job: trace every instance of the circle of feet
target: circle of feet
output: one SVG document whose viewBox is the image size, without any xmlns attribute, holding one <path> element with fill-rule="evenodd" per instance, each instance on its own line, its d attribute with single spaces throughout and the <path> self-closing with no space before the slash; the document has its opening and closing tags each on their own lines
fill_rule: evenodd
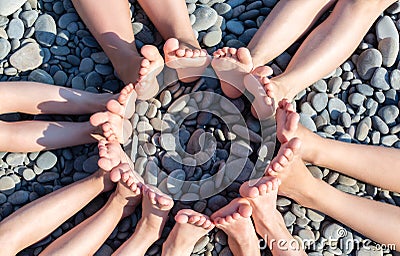
<svg viewBox="0 0 400 256">
<path fill-rule="evenodd" d="M 248 130 L 250 143 L 238 145 L 246 149 L 252 148 L 244 155 L 237 156 L 233 153 L 232 141 L 238 138 L 248 140 L 235 133 L 235 128 L 224 130 L 227 124 L 237 122 L 221 119 L 231 115 L 206 113 L 200 107 L 194 115 L 192 101 L 198 104 L 195 95 L 210 93 L 221 95 L 218 80 L 206 76 L 195 83 L 185 84 L 176 81 L 176 77 L 169 71 L 164 72 L 162 80 L 166 86 L 155 99 L 137 102 L 136 111 L 132 119 L 135 134 L 125 148 L 129 152 L 129 143 L 137 145 L 137 151 L 132 157 L 146 180 L 159 186 L 179 201 L 170 213 L 172 217 L 180 208 L 190 208 L 208 215 L 238 196 L 239 184 L 248 178 L 274 149 L 274 138 L 266 138 L 261 132 L 262 125 L 250 116 L 249 105 L 244 97 L 230 102 L 243 114 Z M 28 1 L 14 13 L 37 11 L 41 20 L 52 21 L 57 25 L 57 32 L 61 32 L 53 46 L 45 46 L 48 38 L 32 37 L 33 26 L 27 28 L 21 40 L 13 40 L 12 45 L 7 43 L 3 33 L 13 33 L 5 30 L 10 20 L 1 18 L 0 35 L 0 54 L 5 56 L 0 65 L 0 80 L 28 80 L 60 85 L 93 92 L 118 92 L 122 86 L 112 72 L 111 64 L 76 14 L 70 1 Z M 386 105 L 398 107 L 398 100 L 395 85 L 383 82 L 380 89 L 369 86 L 357 86 L 361 80 L 356 77 L 355 58 L 350 58 L 342 66 L 304 92 L 300 93 L 296 100 L 302 123 L 308 128 L 324 136 L 341 140 L 400 147 L 398 136 L 399 130 L 398 119 L 389 125 L 382 121 L 373 126 L 368 118 Z M 98 151 L 96 145 L 87 145 L 53 151 L 27 154 L 0 152 L 0 221 L 29 202 L 87 176 L 97 170 Z M 225 45 L 240 47 L 247 43 L 276 1 L 239 1 L 229 0 L 206 7 L 215 10 L 230 23 L 229 28 L 218 28 L 229 36 L 216 41 L 215 45 L 208 43 L 212 35 L 205 37 L 206 31 L 200 31 L 210 53 Z M 282 197 L 277 200 L 278 209 L 283 214 L 286 225 L 292 234 L 304 239 L 314 239 L 318 244 L 324 236 L 333 230 L 347 231 L 340 241 L 344 244 L 351 239 L 363 240 L 363 237 L 331 219 Z M 193 94 L 182 110 L 188 108 L 188 116 L 180 117 L 183 122 L 178 122 L 173 126 L 180 132 L 171 140 L 186 152 L 191 137 L 201 149 L 194 154 L 205 151 L 208 157 L 200 158 L 200 167 L 194 161 L 184 162 L 185 157 L 168 154 L 170 145 L 165 145 L 160 138 L 164 133 L 167 141 L 173 133 L 160 129 L 170 107 L 187 94 Z M 400 196 L 360 182 L 326 169 L 308 166 L 313 175 L 324 179 L 340 190 L 400 206 Z M 52 241 L 100 209 L 109 195 L 98 197 L 49 236 L 23 251 L 22 255 L 36 255 Z M 96 254 L 109 255 L 131 234 L 138 221 L 139 210 L 123 220 Z M 223 231 L 214 231 L 199 241 L 195 248 L 195 253 L 209 255 L 230 255 Z M 132 8 L 135 18 L 134 28 L 138 44 L 161 44 L 160 37 L 153 32 L 153 27 L 135 3 Z M 249 176 L 229 177 L 224 180 L 228 156 L 246 160 L 243 173 Z M 289 49 L 272 64 L 275 75 L 285 68 L 293 52 Z M 169 219 L 162 239 L 149 249 L 148 255 L 159 255 L 161 243 L 173 225 L 172 218 Z M 178 173 L 166 172 L 164 164 L 173 165 L 179 157 L 183 162 Z M 321 246 L 311 251 L 310 256 L 341 252 Z M 366 51 L 365 45 L 375 45 L 370 35 L 356 52 L 354 57 Z M 13 114 L 1 118 L 11 121 L 32 118 L 28 116 Z M 48 117 L 43 119 L 84 121 L 84 117 Z M 217 193 L 209 198 L 200 198 L 202 188 Z M 398 78 L 398 69 L 391 70 L 381 67 L 380 71 Z M 343 254 L 364 255 L 350 248 L 339 248 Z M 196 9 L 203 8 L 187 0 L 191 16 Z M 274 134 L 274 122 L 265 125 L 268 134 Z M 208 139 L 216 150 L 208 152 L 204 146 Z M 219 180 L 229 186 L 222 191 L 218 191 Z M 140 121 L 148 120 L 143 126 L 144 132 L 137 132 Z M 146 168 L 149 164 L 156 168 L 157 172 L 147 173 Z M 262 143 L 251 141 L 250 135 L 259 138 L 263 138 Z M 260 7 L 258 19 L 253 18 L 255 10 Z M 389 10 L 387 14 L 395 20 L 396 14 Z M 84 40 L 83 44 L 75 45 L 75 39 Z M 197 178 L 187 183 L 178 183 L 184 180 L 188 182 L 191 176 Z M 28 53 L 31 58 L 24 62 L 23 57 Z M 169 189 L 175 192 L 180 185 L 183 190 L 173 194 Z M 390 255 L 388 250 L 375 255 Z M 329 103 L 317 99 L 329 97 Z M 162 160 L 166 155 L 175 161 Z M 367 109 L 357 110 L 364 103 Z M 242 34 L 236 30 L 242 28 L 246 30 Z M 28 70 L 18 74 L 18 69 Z M 365 126 L 372 131 L 368 135 Z M 197 184 L 190 187 L 186 189 L 187 184 Z M 172 185 L 168 186 L 168 176 L 171 181 Z M 390 133 L 381 132 L 390 128 Z M 217 105 L 221 110 L 226 106 Z M 374 96 L 368 95 L 372 89 Z M 10 56 L 15 55 L 12 63 Z M 143 158 L 148 156 L 147 163 Z M 45 16 L 49 12 L 52 17 Z"/>
</svg>

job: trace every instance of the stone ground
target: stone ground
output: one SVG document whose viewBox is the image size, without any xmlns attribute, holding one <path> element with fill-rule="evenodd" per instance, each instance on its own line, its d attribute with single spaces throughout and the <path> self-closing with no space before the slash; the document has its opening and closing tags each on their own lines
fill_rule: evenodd
<svg viewBox="0 0 400 256">
<path fill-rule="evenodd" d="M 208 93 L 221 94 L 218 81 L 212 78 L 205 78 L 194 84 L 174 83 L 174 73 L 167 69 L 160 79 L 167 86 L 156 99 L 137 103 L 137 111 L 133 118 L 135 132 L 130 143 L 138 149 L 129 151 L 136 160 L 135 166 L 137 171 L 142 173 L 149 183 L 162 184 L 176 198 L 198 200 L 194 202 L 177 202 L 171 213 L 187 207 L 209 214 L 235 198 L 240 184 L 249 177 L 252 170 L 262 167 L 261 161 L 271 157 L 274 147 L 274 136 L 263 136 L 274 132 L 275 126 L 271 120 L 261 124 L 249 116 L 249 101 L 244 97 L 232 102 L 242 114 L 244 123 L 240 125 L 233 112 L 223 104 L 214 109 L 223 109 L 225 113 L 216 112 L 212 114 L 203 112 L 188 116 L 179 127 L 179 143 L 172 136 L 174 128 L 160 133 L 161 119 L 168 118 L 177 123 L 176 112 L 190 113 L 204 109 L 212 109 L 210 102 L 219 100 Z M 399 101 L 400 75 L 398 53 L 400 21 L 400 3 L 398 2 L 386 10 L 370 30 L 351 57 L 329 75 L 315 83 L 296 97 L 297 109 L 304 125 L 322 136 L 343 141 L 400 148 L 400 134 Z M 0 0 L 0 81 L 37 81 L 95 92 L 118 92 L 123 86 L 114 74 L 110 62 L 78 16 L 69 0 L 16 0 L 12 1 Z M 22 206 L 53 191 L 85 177 L 97 170 L 97 148 L 95 144 L 56 150 L 24 154 L 0 152 L 0 221 Z M 277 0 L 198 0 L 186 0 L 191 21 L 201 43 L 210 53 L 223 46 L 241 47 L 246 45 L 275 4 Z M 390 249 L 369 251 L 345 246 L 346 241 L 369 242 L 365 237 L 324 215 L 303 207 L 285 198 L 279 198 L 278 207 L 284 216 L 286 225 L 296 238 L 316 241 L 308 251 L 308 255 L 400 255 Z M 369 185 L 327 169 L 308 166 L 313 175 L 323 179 L 336 188 L 352 194 L 395 205 L 400 205 L 400 195 Z M 107 199 L 107 194 L 98 197 L 46 238 L 24 250 L 18 255 L 37 255 L 47 245 L 102 207 Z M 215 139 L 207 140 L 208 146 L 216 148 L 203 163 L 195 168 L 177 163 L 165 152 L 179 144 L 189 153 L 197 152 L 199 136 L 213 134 Z M 139 47 L 145 44 L 153 44 L 162 47 L 162 40 L 137 3 L 131 5 L 133 26 Z M 109 255 L 130 236 L 140 216 L 140 209 L 121 222 L 95 255 Z M 231 255 L 223 232 L 215 230 L 198 242 L 193 255 Z M 88 116 L 74 117 L 46 116 L 36 117 L 20 114 L 1 115 L 2 120 L 11 121 L 33 119 L 80 121 L 87 120 Z M 296 43 L 271 63 L 275 75 L 283 71 L 300 44 Z M 224 172 L 224 166 L 235 165 L 237 159 L 243 159 L 244 170 L 239 177 L 232 177 Z M 159 255 L 162 242 L 174 224 L 172 216 L 166 226 L 162 239 L 152 246 L 147 255 Z M 341 230 L 346 230 L 346 235 L 341 237 L 337 246 L 324 245 L 323 240 Z M 207 196 L 207 191 L 223 186 L 231 183 L 225 190 L 207 199 L 200 199 L 198 195 Z M 166 170 L 172 180 L 150 170 Z M 233 141 L 244 133 L 249 133 L 249 141 L 241 140 Z M 201 181 L 216 173 L 221 176 L 208 182 Z M 372 67 L 376 70 L 372 73 L 364 72 Z M 189 93 L 193 93 L 189 99 L 181 96 Z M 230 123 L 235 123 L 232 131 L 228 129 Z M 231 152 L 234 160 L 229 162 Z M 208 19 L 204 19 L 202 14 L 207 14 Z M 263 254 L 269 254 L 268 250 L 263 250 Z"/>
</svg>

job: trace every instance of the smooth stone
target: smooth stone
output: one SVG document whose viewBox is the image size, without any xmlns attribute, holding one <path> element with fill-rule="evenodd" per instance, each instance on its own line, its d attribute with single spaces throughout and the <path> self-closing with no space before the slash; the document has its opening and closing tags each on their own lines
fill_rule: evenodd
<svg viewBox="0 0 400 256">
<path fill-rule="evenodd" d="M 348 100 L 349 104 L 356 108 L 362 106 L 366 98 L 365 96 L 359 93 L 353 93 L 349 96 Z"/>
<path fill-rule="evenodd" d="M 94 155 L 88 158 L 83 162 L 83 166 L 82 166 L 84 171 L 88 173 L 92 173 L 96 172 L 99 168 L 97 163 L 99 159 L 99 157 L 98 155 Z"/>
<path fill-rule="evenodd" d="M 94 61 L 90 58 L 85 58 L 83 59 L 82 59 L 79 67 L 79 71 L 84 73 L 88 73 L 94 70 Z"/>
<path fill-rule="evenodd" d="M 347 232 L 343 227 L 335 223 L 332 223 L 332 224 L 325 226 L 325 227 L 322 232 L 323 237 L 327 238 L 328 239 L 338 239 L 344 237 L 341 235 L 345 232 Z"/>
<path fill-rule="evenodd" d="M 314 109 L 318 112 L 319 112 L 326 108 L 326 107 L 328 103 L 328 97 L 327 93 L 318 93 L 314 95 L 311 102 Z"/>
<path fill-rule="evenodd" d="M 48 170 L 54 167 L 57 162 L 57 156 L 53 153 L 49 151 L 43 153 L 37 158 L 36 163 L 36 165 L 40 168 L 44 170 Z"/>
<path fill-rule="evenodd" d="M 7 194 L 15 188 L 15 183 L 13 179 L 9 176 L 2 176 L 4 177 L 0 177 L 0 191 L 1 191 Z"/>
<path fill-rule="evenodd" d="M 238 141 L 234 141 L 231 145 L 231 153 L 234 155 L 241 157 L 247 157 L 252 154 L 252 148 L 244 141 L 240 140 Z"/>
<path fill-rule="evenodd" d="M 10 52 L 11 50 L 11 45 L 8 40 L 4 39 L 5 38 L 0 38 L 0 60 L 4 59 Z"/>
<path fill-rule="evenodd" d="M 177 194 L 181 189 L 184 183 L 186 176 L 185 172 L 181 169 L 177 169 L 177 170 L 172 171 L 167 178 L 167 188 L 169 192 L 173 194 Z"/>
<path fill-rule="evenodd" d="M 209 28 L 214 25 L 217 20 L 218 16 L 217 12 L 213 9 L 209 7 L 205 6 L 200 6 L 193 12 L 194 16 L 195 14 L 196 20 L 192 27 L 197 31 L 207 30 Z"/>
<path fill-rule="evenodd" d="M 66 46 L 53 46 L 50 48 L 50 52 L 54 55 L 59 56 L 64 56 L 69 55 L 71 51 L 69 50 L 71 49 Z"/>
<path fill-rule="evenodd" d="M 226 24 L 227 29 L 231 32 L 237 35 L 241 35 L 244 31 L 245 29 L 242 23 L 243 22 L 233 20 L 229 20 Z"/>
<path fill-rule="evenodd" d="M 19 8 L 23 6 L 26 1 L 27 0 L 0 0 L 0 15 L 6 17 L 12 14 L 18 10 Z"/>
<path fill-rule="evenodd" d="M 181 169 L 182 168 L 182 164 L 180 158 L 177 154 L 173 154 L 170 152 L 169 152 L 162 157 L 161 162 L 162 165 L 167 171 L 171 172 L 177 169 Z M 178 161 L 174 160 L 177 159 Z"/>
<path fill-rule="evenodd" d="M 25 71 L 32 70 L 38 67 L 42 64 L 43 58 L 43 54 L 40 47 L 37 43 L 27 43 L 10 56 L 9 61 L 11 65 L 20 71 Z"/>
<path fill-rule="evenodd" d="M 186 150 L 189 154 L 194 154 L 200 151 L 201 149 L 200 141 L 200 137 L 205 133 L 203 129 L 196 129 L 192 134 L 188 142 Z"/>
<path fill-rule="evenodd" d="M 60 175 L 58 173 L 52 172 L 45 172 L 43 173 L 37 177 L 37 181 L 41 183 L 45 183 L 53 181 L 59 178 Z"/>
<path fill-rule="evenodd" d="M 370 130 L 372 126 L 372 122 L 370 117 L 366 117 L 362 120 L 361 120 L 357 126 L 356 133 L 356 137 L 359 141 L 363 141 L 367 138 L 369 131 Z"/>
<path fill-rule="evenodd" d="M 370 86 L 367 84 L 357 84 L 356 87 L 358 92 L 359 92 L 365 96 L 372 96 L 374 92 L 374 89 Z"/>
<path fill-rule="evenodd" d="M 160 143 L 163 148 L 168 151 L 175 151 L 177 148 L 177 141 L 174 135 L 169 133 L 162 133 L 160 137 Z"/>
<path fill-rule="evenodd" d="M 390 75 L 390 84 L 392 88 L 396 90 L 400 90 L 400 70 L 398 69 L 396 69 L 392 71 Z"/>
<path fill-rule="evenodd" d="M 344 102 L 342 101 L 338 98 L 331 98 L 328 103 L 328 109 L 330 116 L 333 120 L 337 120 L 340 115 L 345 112 L 346 112 L 347 108 Z"/>
<path fill-rule="evenodd" d="M 215 185 L 213 181 L 212 180 L 208 180 L 201 185 L 199 193 L 200 193 L 201 198 L 204 198 L 214 194 L 215 190 Z"/>
<path fill-rule="evenodd" d="M 146 165 L 146 166 L 143 178 L 145 180 L 146 184 L 148 184 L 156 186 L 158 182 L 158 177 L 160 170 L 157 164 L 153 161 L 148 161 Z"/>
<path fill-rule="evenodd" d="M 399 44 L 399 34 L 393 21 L 389 16 L 382 16 L 378 21 L 375 26 L 377 39 L 379 41 L 385 38 L 391 37 L 392 38 Z"/>
<path fill-rule="evenodd" d="M 395 39 L 391 37 L 389 37 L 382 39 L 379 43 L 378 48 L 382 55 L 382 62 L 383 66 L 388 67 L 389 67 L 393 66 L 397 58 L 399 50 L 399 44 Z"/>
<path fill-rule="evenodd" d="M 160 95 L 160 100 L 162 107 L 165 107 L 171 102 L 172 98 L 171 92 L 168 90 L 164 90 Z"/>
<path fill-rule="evenodd" d="M 289 212 L 286 212 L 283 216 L 286 227 L 289 227 L 295 223 L 296 219 L 296 217 L 292 212 L 288 211 Z"/>
<path fill-rule="evenodd" d="M 0 205 L 1 205 L 6 202 L 7 202 L 7 196 L 5 194 L 1 193 L 0 194 Z"/>
<path fill-rule="evenodd" d="M 378 116 L 373 116 L 371 117 L 372 121 L 372 127 L 377 130 L 381 133 L 384 134 L 388 134 L 389 132 L 389 128 L 385 122 Z"/>
<path fill-rule="evenodd" d="M 26 158 L 26 154 L 20 153 L 11 153 L 9 154 L 8 154 L 5 160 L 6 163 L 11 166 L 18 166 L 23 165 L 24 162 Z"/>
<path fill-rule="evenodd" d="M 35 37 L 38 42 L 42 45 L 49 47 L 53 44 L 56 38 L 57 30 L 55 21 L 54 21 L 53 17 L 47 14 L 43 14 L 38 17 L 38 18 L 35 23 Z"/>
<path fill-rule="evenodd" d="M 224 197 L 220 195 L 214 195 L 216 196 L 212 196 L 209 200 L 208 198 L 208 208 L 214 212 L 220 209 L 226 205 L 228 204 L 228 200 Z"/>
<path fill-rule="evenodd" d="M 377 68 L 375 71 L 371 80 L 371 86 L 373 86 L 375 88 L 383 90 L 388 90 L 390 89 L 389 80 L 389 75 L 388 71 L 384 68 Z"/>
<path fill-rule="evenodd" d="M 8 202 L 14 205 L 19 205 L 24 204 L 29 201 L 29 192 L 24 190 L 19 190 L 15 192 L 8 197 Z"/>
<path fill-rule="evenodd" d="M 79 16 L 74 12 L 70 12 L 72 13 L 66 13 L 61 16 L 58 20 L 58 26 L 62 29 L 66 29 L 68 25 L 79 20 Z"/>
<path fill-rule="evenodd" d="M 307 115 L 303 113 L 300 113 L 300 123 L 308 129 L 314 132 L 318 131 L 317 130 L 316 126 L 313 120 L 310 115 Z"/>
<path fill-rule="evenodd" d="M 23 178 L 28 181 L 29 181 L 33 180 L 36 176 L 35 172 L 31 169 L 30 168 L 26 168 L 23 172 Z"/>
<path fill-rule="evenodd" d="M 53 77 L 54 81 L 55 84 L 60 85 L 66 85 L 67 79 L 68 81 L 68 77 L 67 75 L 64 71 L 60 70 L 56 72 Z"/>
<path fill-rule="evenodd" d="M 312 88 L 318 92 L 322 92 L 320 93 L 326 92 L 326 91 L 328 87 L 327 83 L 323 80 L 319 80 L 313 84 L 312 87 Z"/>
<path fill-rule="evenodd" d="M 28 77 L 28 80 L 31 81 L 43 83 L 48 84 L 54 84 L 54 80 L 52 76 L 45 71 L 41 69 L 36 69 L 30 73 Z"/>
<path fill-rule="evenodd" d="M 11 39 L 16 39 L 18 40 L 22 38 L 24 34 L 24 25 L 21 19 L 12 19 L 9 23 L 8 25 L 7 34 L 10 40 Z"/>
<path fill-rule="evenodd" d="M 209 243 L 210 239 L 206 234 L 205 236 L 204 236 L 197 241 L 193 249 L 193 253 L 197 253 L 199 252 Z"/>
<path fill-rule="evenodd" d="M 385 106 L 380 109 L 379 108 L 378 114 L 386 124 L 391 125 L 395 123 L 396 121 L 396 119 L 399 115 L 399 109 L 397 106 L 393 105 L 388 105 L 390 106 Z"/>
<path fill-rule="evenodd" d="M 374 73 L 376 68 L 380 67 L 382 64 L 382 56 L 378 49 L 368 49 L 364 51 L 363 51 L 357 59 L 357 63 L 356 64 L 357 68 L 357 72 L 360 76 L 361 78 L 365 80 L 369 80 L 372 76 Z"/>
<path fill-rule="evenodd" d="M 241 35 L 239 36 L 238 40 L 245 44 L 248 44 L 253 37 L 257 31 L 257 28 L 252 28 L 245 30 L 245 32 Z"/>
<path fill-rule="evenodd" d="M 381 144 L 388 147 L 392 147 L 399 139 L 398 136 L 394 135 L 386 135 L 388 136 L 383 136 L 381 139 Z"/>
<path fill-rule="evenodd" d="M 316 240 L 315 237 L 314 233 L 311 230 L 307 229 L 302 229 L 298 232 L 298 236 L 303 240 L 307 241 L 308 243 L 310 242 L 314 242 Z"/>
<path fill-rule="evenodd" d="M 220 43 L 222 38 L 222 31 L 220 30 L 212 30 L 214 31 L 207 32 L 204 36 L 202 42 L 203 40 L 204 45 L 205 45 L 208 47 L 212 47 Z"/>
</svg>

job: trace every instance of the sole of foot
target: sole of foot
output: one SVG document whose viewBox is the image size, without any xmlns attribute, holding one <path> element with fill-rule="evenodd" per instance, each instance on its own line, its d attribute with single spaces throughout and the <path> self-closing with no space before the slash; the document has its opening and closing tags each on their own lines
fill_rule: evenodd
<svg viewBox="0 0 400 256">
<path fill-rule="evenodd" d="M 186 83 L 192 82 L 196 80 L 201 76 L 202 76 L 205 70 L 211 61 L 211 56 L 203 49 L 196 49 L 187 45 L 180 43 L 176 38 L 170 38 L 165 42 L 163 50 L 164 49 L 165 63 L 168 67 L 176 70 L 178 75 L 179 80 Z"/>
<path fill-rule="evenodd" d="M 135 112 L 135 108 L 136 104 L 137 94 L 132 83 L 130 83 L 123 88 L 119 94 L 117 99 L 113 99 L 107 102 L 106 109 L 111 112 L 117 114 L 126 119 L 130 119 L 133 115 Z"/>
<path fill-rule="evenodd" d="M 164 61 L 158 50 L 155 46 L 150 45 L 146 45 L 141 48 L 141 53 L 143 57 L 139 71 L 139 77 L 137 81 L 134 81 L 135 90 L 137 94 L 137 98 L 143 100 L 147 100 L 153 97 L 158 94 L 159 90 L 159 85 L 157 80 L 157 76 L 162 70 L 164 66 Z"/>
<path fill-rule="evenodd" d="M 270 82 L 267 76 L 272 75 L 272 69 L 268 67 L 263 66 L 255 69 L 252 73 L 248 74 L 244 77 L 244 85 L 247 91 L 248 91 L 255 97 L 252 103 L 252 107 L 251 111 L 254 117 L 262 120 L 266 120 L 274 115 L 277 104 L 273 98 L 270 98 L 264 88 L 265 84 Z"/>
<path fill-rule="evenodd" d="M 258 239 L 253 225 L 251 219 L 252 209 L 249 201 L 243 198 L 238 198 L 233 200 L 227 205 L 214 213 L 211 217 L 216 227 L 224 231 L 228 236 L 228 243 L 230 248 L 234 255 L 260 255 Z"/>
<path fill-rule="evenodd" d="M 106 171 L 110 171 L 121 163 L 127 163 L 126 155 L 124 153 L 119 143 L 115 141 L 110 142 L 105 140 L 101 140 L 98 144 L 99 154 L 100 157 L 98 161 L 98 166 L 102 169 Z"/>
<path fill-rule="evenodd" d="M 219 79 L 221 84 L 221 88 L 225 95 L 231 98 L 236 98 L 240 97 L 243 93 L 245 88 L 243 87 L 244 77 L 252 71 L 253 67 L 252 59 L 249 50 L 246 48 L 241 48 L 237 49 L 233 48 L 225 47 L 218 50 L 213 53 L 213 59 L 211 64 Z"/>
<path fill-rule="evenodd" d="M 208 216 L 202 214 L 197 212 L 190 209 L 182 209 L 176 214 L 175 219 L 176 223 L 163 246 L 163 250 L 166 256 L 173 255 L 189 255 L 191 254 L 196 243 L 204 236 L 210 232 L 215 226 L 209 218 Z"/>
</svg>

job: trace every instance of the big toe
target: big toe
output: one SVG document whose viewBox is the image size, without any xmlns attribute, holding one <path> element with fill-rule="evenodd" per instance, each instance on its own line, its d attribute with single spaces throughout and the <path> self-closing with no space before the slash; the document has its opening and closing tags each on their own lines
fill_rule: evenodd
<svg viewBox="0 0 400 256">
<path fill-rule="evenodd" d="M 244 203 L 240 205 L 238 209 L 238 213 L 243 217 L 245 218 L 249 218 L 252 214 L 252 207 L 248 204 L 250 203 Z"/>
<path fill-rule="evenodd" d="M 173 53 L 173 55 L 175 55 L 175 51 L 179 49 L 179 41 L 175 38 L 169 38 L 165 43 L 163 48 L 165 56 L 171 53 Z"/>
<path fill-rule="evenodd" d="M 122 117 L 124 113 L 124 108 L 118 101 L 114 100 L 110 100 L 107 104 L 107 108 L 109 111 Z"/>
<path fill-rule="evenodd" d="M 293 154 L 294 156 L 298 154 L 300 150 L 301 146 L 302 143 L 300 139 L 296 137 L 297 138 L 293 138 L 288 142 L 287 147 L 291 149 L 293 152 Z"/>
<path fill-rule="evenodd" d="M 152 62 L 155 61 L 161 61 L 162 59 L 162 58 L 158 50 L 155 46 L 151 45 L 146 45 L 141 48 L 141 54 L 147 59 Z"/>
<path fill-rule="evenodd" d="M 242 47 L 238 49 L 236 54 L 240 62 L 246 65 L 252 65 L 252 60 L 250 52 L 247 48 L 243 47 Z"/>
</svg>

